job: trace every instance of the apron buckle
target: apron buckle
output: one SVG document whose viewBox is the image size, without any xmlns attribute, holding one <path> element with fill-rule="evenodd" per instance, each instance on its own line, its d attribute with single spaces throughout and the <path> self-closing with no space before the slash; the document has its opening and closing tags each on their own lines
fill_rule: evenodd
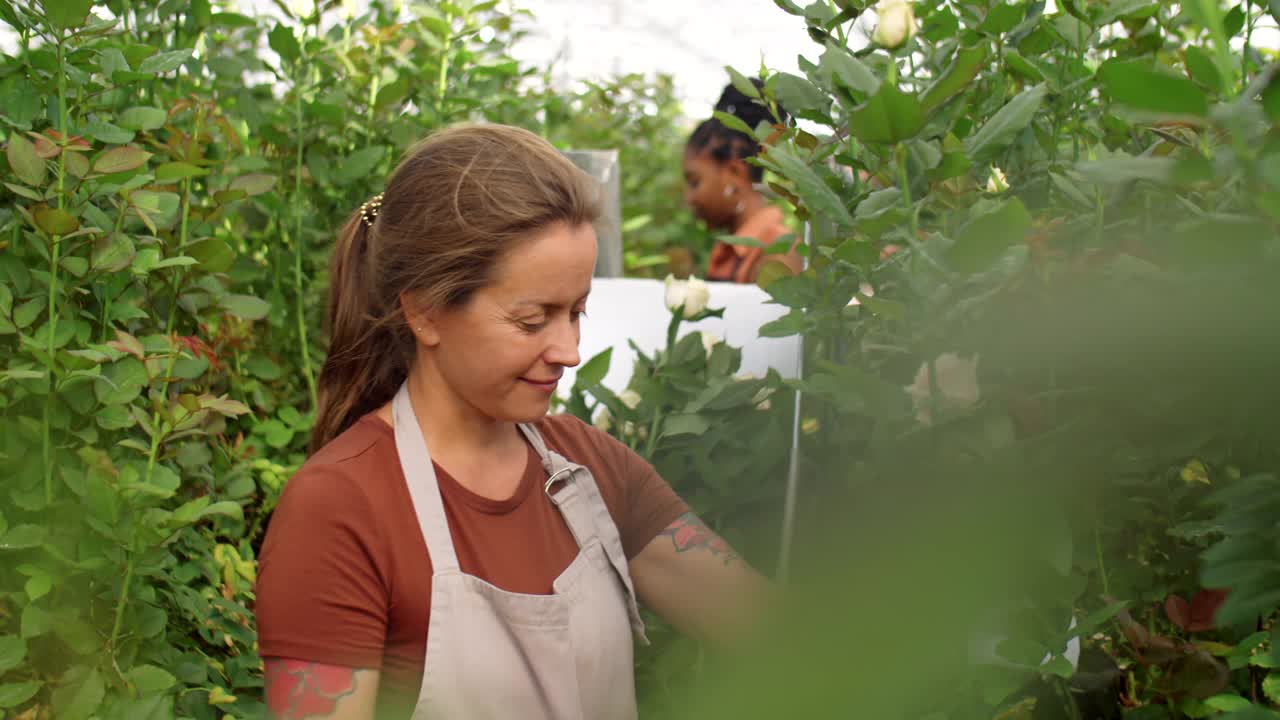
<svg viewBox="0 0 1280 720">
<path fill-rule="evenodd" d="M 552 474 L 548 479 L 544 485 L 544 493 L 549 497 L 551 497 L 551 487 L 559 480 L 567 480 L 567 478 L 562 478 L 561 476 L 572 472 L 572 468 L 568 467 L 565 467 Z"/>
</svg>

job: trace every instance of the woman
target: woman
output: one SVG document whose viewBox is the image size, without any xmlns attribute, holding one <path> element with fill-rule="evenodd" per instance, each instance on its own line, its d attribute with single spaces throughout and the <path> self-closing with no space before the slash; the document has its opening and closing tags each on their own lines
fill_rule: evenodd
<svg viewBox="0 0 1280 720">
<path fill-rule="evenodd" d="M 745 162 L 760 152 L 760 143 L 753 137 L 728 127 L 713 117 L 701 123 L 688 140 L 683 158 L 686 187 L 685 197 L 695 214 L 712 229 L 759 241 L 762 246 L 735 245 L 719 241 L 713 246 L 706 279 L 744 283 L 753 283 L 766 259 L 781 262 L 793 272 L 800 272 L 801 262 L 793 249 L 785 254 L 766 256 L 763 249 L 792 231 L 784 224 L 782 211 L 769 203 L 755 187 L 763 179 L 763 168 Z M 765 121 L 774 122 L 773 114 L 768 109 L 729 84 L 714 109 L 734 115 L 753 128 Z M 753 79 L 757 87 L 764 87 L 761 81 Z"/>
<path fill-rule="evenodd" d="M 287 485 L 269 527 L 260 560 L 256 609 L 270 710 L 277 718 L 634 718 L 633 638 L 645 641 L 637 600 L 680 629 L 710 641 L 727 642 L 743 629 L 766 583 L 705 528 L 647 463 L 617 441 L 569 416 L 545 416 L 560 374 L 578 363 L 579 324 L 589 294 L 596 254 L 597 187 L 545 141 L 522 129 L 492 125 L 455 127 L 434 134 L 407 154 L 380 195 L 351 216 L 333 253 L 329 310 L 332 339 L 321 377 L 312 456 Z"/>
</svg>

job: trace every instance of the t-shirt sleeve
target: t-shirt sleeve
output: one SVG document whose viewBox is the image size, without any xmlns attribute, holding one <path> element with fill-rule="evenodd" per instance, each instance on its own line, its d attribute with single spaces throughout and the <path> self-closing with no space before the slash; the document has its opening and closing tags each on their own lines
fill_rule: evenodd
<svg viewBox="0 0 1280 720">
<path fill-rule="evenodd" d="M 597 483 L 609 502 L 611 495 L 617 498 L 616 507 L 610 508 L 628 559 L 634 558 L 660 532 L 681 515 L 689 511 L 689 507 L 647 461 L 638 454 L 611 436 L 571 416 L 564 416 L 561 426 L 567 433 L 580 436 L 597 456 L 601 472 L 597 473 Z"/>
<path fill-rule="evenodd" d="M 259 562 L 255 611 L 259 634 L 259 650 L 262 657 L 284 657 L 327 664 L 369 669 L 381 668 L 389 604 L 387 587 L 376 563 L 378 539 L 371 505 L 353 480 L 332 465 L 303 469 L 289 481 L 270 521 Z"/>
</svg>

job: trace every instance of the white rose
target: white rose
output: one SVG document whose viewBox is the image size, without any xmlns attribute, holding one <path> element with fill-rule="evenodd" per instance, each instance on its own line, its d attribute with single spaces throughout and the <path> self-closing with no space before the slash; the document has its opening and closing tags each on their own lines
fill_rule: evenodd
<svg viewBox="0 0 1280 720">
<path fill-rule="evenodd" d="M 594 426 L 602 432 L 607 433 L 612 429 L 612 417 L 607 407 L 601 406 L 592 421 Z"/>
<path fill-rule="evenodd" d="M 871 38 L 875 43 L 886 48 L 896 48 L 916 34 L 917 26 L 912 5 L 908 0 L 880 0 L 875 9 L 879 20 Z"/>
<path fill-rule="evenodd" d="M 1005 173 L 997 166 L 993 166 L 990 173 L 986 189 L 989 193 L 996 194 L 1002 193 L 1010 188 L 1009 187 Z"/>
<path fill-rule="evenodd" d="M 712 354 L 715 346 L 720 343 L 721 340 L 714 334 L 704 330 L 700 332 L 700 333 L 703 346 L 708 357 Z"/>
<path fill-rule="evenodd" d="M 874 297 L 875 293 L 874 288 L 871 284 L 865 281 L 861 281 L 859 289 L 859 293 L 863 296 L 870 297 Z M 860 306 L 861 302 L 859 297 L 856 293 L 847 304 L 849 306 Z"/>
<path fill-rule="evenodd" d="M 665 280 L 665 301 L 667 308 L 674 312 L 683 306 L 683 316 L 690 319 L 705 310 L 710 298 L 710 289 L 706 282 L 695 277 L 691 277 L 687 280 L 676 280 L 673 275 L 668 275 Z"/>
<path fill-rule="evenodd" d="M 631 389 L 629 389 L 624 391 L 618 396 L 620 401 L 627 407 L 630 409 L 635 409 L 640 403 L 642 399 L 639 393 Z"/>
<path fill-rule="evenodd" d="M 951 410 L 965 410 L 976 404 L 980 397 L 976 370 L 979 357 L 967 360 L 954 353 L 944 353 L 935 360 L 935 371 L 938 384 L 939 406 Z M 927 362 L 921 365 L 911 385 L 905 388 L 913 403 L 918 421 L 927 426 L 932 423 L 929 367 Z"/>
</svg>

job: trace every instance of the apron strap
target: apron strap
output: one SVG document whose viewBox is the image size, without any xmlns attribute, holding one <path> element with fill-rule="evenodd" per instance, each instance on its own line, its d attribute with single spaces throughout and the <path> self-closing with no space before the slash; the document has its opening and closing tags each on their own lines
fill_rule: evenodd
<svg viewBox="0 0 1280 720">
<path fill-rule="evenodd" d="M 444 509 L 443 502 L 433 465 L 421 428 L 414 413 L 406 382 L 401 386 L 392 403 L 396 447 L 423 538 L 435 572 L 458 571 L 460 568 Z"/>
<path fill-rule="evenodd" d="M 548 449 L 536 428 L 530 424 L 519 424 L 520 428 L 541 459 L 548 476 L 544 489 L 546 495 L 560 509 L 580 548 L 594 537 L 599 539 L 609 561 L 624 586 L 628 601 L 628 612 L 635 637 L 643 644 L 648 644 L 644 623 L 640 616 L 636 595 L 618 530 L 611 516 L 590 470 L 584 466 L 571 462 L 557 452 Z"/>
</svg>

